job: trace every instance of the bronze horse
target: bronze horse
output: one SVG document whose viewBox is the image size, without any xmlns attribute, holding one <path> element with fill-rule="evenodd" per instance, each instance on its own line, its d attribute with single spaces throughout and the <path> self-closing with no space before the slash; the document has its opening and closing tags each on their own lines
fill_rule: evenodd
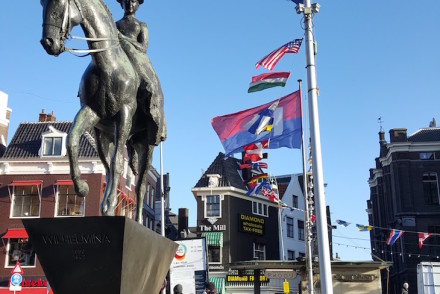
<svg viewBox="0 0 440 294">
<path fill-rule="evenodd" d="M 43 31 L 41 43 L 48 54 L 56 56 L 67 50 L 64 46 L 64 42 L 70 34 L 72 27 L 81 25 L 91 53 L 91 62 L 83 74 L 78 94 L 80 98 L 81 107 L 75 118 L 67 140 L 67 147 L 70 164 L 71 175 L 76 193 L 80 196 L 85 197 L 89 190 L 87 183 L 80 179 L 80 171 L 78 165 L 79 140 L 82 134 L 88 130 L 94 128 L 96 133 L 98 154 L 106 170 L 106 176 L 107 182 L 100 208 L 102 215 L 113 215 L 117 204 L 117 190 L 121 173 L 123 169 L 123 151 L 126 144 L 130 157 L 136 159 L 131 161 L 134 171 L 138 176 L 135 187 L 137 208 L 135 219 L 142 224 L 142 212 L 143 200 L 146 189 L 146 176 L 151 165 L 154 146 L 159 143 L 151 138 L 157 138 L 157 133 L 162 126 L 153 123 L 152 117 L 138 106 L 145 97 L 140 97 L 144 92 L 140 90 L 140 80 L 136 71 L 136 67 L 131 64 L 130 59 L 121 47 L 118 38 L 118 31 L 110 11 L 102 0 L 40 0 L 43 7 Z M 158 91 L 149 95 L 161 95 L 160 99 L 163 104 L 163 97 L 159 81 L 156 79 Z"/>
</svg>

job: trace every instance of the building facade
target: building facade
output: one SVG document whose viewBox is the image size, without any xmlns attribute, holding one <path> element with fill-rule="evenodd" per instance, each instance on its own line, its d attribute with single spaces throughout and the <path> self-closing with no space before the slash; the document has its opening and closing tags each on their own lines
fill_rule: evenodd
<svg viewBox="0 0 440 294">
<path fill-rule="evenodd" d="M 12 270 L 18 261 L 23 269 L 24 287 L 25 291 L 38 290 L 41 286 L 46 287 L 46 279 L 22 223 L 22 219 L 37 218 L 54 218 L 96 216 L 100 214 L 99 207 L 105 187 L 105 170 L 98 156 L 93 132 L 83 134 L 80 140 L 79 165 L 83 178 L 88 184 L 90 189 L 87 197 L 83 198 L 75 194 L 70 176 L 69 162 L 66 153 L 66 144 L 67 134 L 71 126 L 72 122 L 56 122 L 53 114 L 46 114 L 42 111 L 38 122 L 20 123 L 11 141 L 0 160 L 0 236 L 2 240 L 0 258 L 0 291 L 8 286 Z M 118 192 L 118 204 L 114 214 L 133 218 L 135 211 L 135 177 L 128 166 L 128 161 L 126 158 L 124 171 L 121 176 Z M 144 208 L 151 213 L 144 213 L 144 224 L 152 230 L 154 225 L 154 203 L 154 193 L 148 190 L 144 200 Z M 148 178 L 148 186 L 156 187 L 157 178 L 150 170 Z"/>
<path fill-rule="evenodd" d="M 440 198 L 438 180 L 440 172 L 440 129 L 433 124 L 428 128 L 423 128 L 408 136 L 406 129 L 393 129 L 389 131 L 389 143 L 385 139 L 384 131 L 379 132 L 379 155 L 375 161 L 375 168 L 370 169 L 370 174 L 368 182 L 370 187 L 370 198 L 367 202 L 367 211 L 369 219 L 369 224 L 374 227 L 370 232 L 372 255 L 375 260 L 392 262 L 389 274 L 382 270 L 382 288 L 385 294 L 388 286 L 388 293 L 400 293 L 403 283 L 408 282 L 413 292 L 417 287 L 417 264 L 423 261 L 438 261 L 440 254 L 440 235 L 434 235 L 426 239 L 420 248 L 419 243 L 419 232 L 440 233 Z M 403 235 L 391 246 L 386 243 L 392 229 L 404 231 Z"/>
</svg>

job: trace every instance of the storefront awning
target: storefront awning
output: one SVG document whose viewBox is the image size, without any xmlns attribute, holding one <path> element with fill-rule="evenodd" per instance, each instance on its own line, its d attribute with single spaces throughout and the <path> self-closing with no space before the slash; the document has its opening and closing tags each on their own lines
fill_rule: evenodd
<svg viewBox="0 0 440 294">
<path fill-rule="evenodd" d="M 209 280 L 210 282 L 214 283 L 215 286 L 219 294 L 224 294 L 225 292 L 225 278 L 219 277 L 210 277 Z"/>
<path fill-rule="evenodd" d="M 1 238 L 6 239 L 12 239 L 10 238 L 16 239 L 14 238 L 21 239 L 27 239 L 28 237 L 28 235 L 25 229 L 8 229 L 7 233 Z"/>
<path fill-rule="evenodd" d="M 73 185 L 73 181 L 71 180 L 57 180 L 56 183 L 56 185 Z"/>
<path fill-rule="evenodd" d="M 223 246 L 223 233 L 221 232 L 204 232 L 203 234 L 202 232 L 202 237 L 205 237 L 207 245 L 224 247 Z"/>
<path fill-rule="evenodd" d="M 32 186 L 37 185 L 35 186 L 40 186 L 42 185 L 42 181 L 40 180 L 36 180 L 38 181 L 14 181 L 8 185 L 11 186 Z"/>
</svg>

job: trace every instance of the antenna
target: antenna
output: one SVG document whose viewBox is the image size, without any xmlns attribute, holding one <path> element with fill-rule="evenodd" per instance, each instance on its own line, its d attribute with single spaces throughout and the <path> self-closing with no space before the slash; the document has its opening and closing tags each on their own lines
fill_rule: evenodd
<svg viewBox="0 0 440 294">
<path fill-rule="evenodd" d="M 383 125 L 382 127 L 383 120 L 381 116 L 378 118 L 378 122 L 380 126 L 380 130 L 382 133 L 383 129 Z"/>
</svg>

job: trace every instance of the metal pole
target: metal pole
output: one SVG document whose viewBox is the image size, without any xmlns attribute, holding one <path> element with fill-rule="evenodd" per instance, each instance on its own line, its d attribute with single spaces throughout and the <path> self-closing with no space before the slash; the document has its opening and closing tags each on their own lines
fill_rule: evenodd
<svg viewBox="0 0 440 294">
<path fill-rule="evenodd" d="M 163 173 L 163 158 L 162 145 L 162 141 L 160 144 L 160 172 L 161 192 L 161 235 L 165 237 L 165 212 L 164 203 L 165 205 L 164 196 L 164 192 Z"/>
<path fill-rule="evenodd" d="M 312 148 L 312 167 L 314 183 L 316 218 L 318 245 L 321 292 L 327 294 L 333 294 L 329 245 L 329 241 L 327 227 L 326 206 L 325 201 L 321 149 L 317 95 L 316 74 L 314 52 L 313 42 L 312 9 L 310 0 L 304 0 L 304 13 L 305 35 L 306 57 L 306 63 L 308 86 L 310 133 Z"/>
<path fill-rule="evenodd" d="M 305 222 L 306 244 L 306 260 L 308 276 L 309 294 L 314 294 L 313 283 L 313 275 L 311 241 L 311 228 L 309 208 L 308 198 L 308 187 L 307 170 L 306 163 L 305 142 L 304 137 L 305 130 L 304 132 L 305 126 L 304 128 L 305 123 L 303 123 L 302 142 L 302 150 L 303 172 L 304 199 L 305 203 Z M 301 84 L 302 80 L 298 80 L 299 86 L 301 92 Z M 306 120 L 303 114 L 303 122 L 307 121 Z"/>
<path fill-rule="evenodd" d="M 284 262 L 285 259 L 285 254 L 283 232 L 283 226 L 281 214 L 281 209 L 282 209 L 280 205 L 278 207 L 279 226 L 279 235 L 280 237 L 282 254 L 281 257 Z"/>
</svg>

